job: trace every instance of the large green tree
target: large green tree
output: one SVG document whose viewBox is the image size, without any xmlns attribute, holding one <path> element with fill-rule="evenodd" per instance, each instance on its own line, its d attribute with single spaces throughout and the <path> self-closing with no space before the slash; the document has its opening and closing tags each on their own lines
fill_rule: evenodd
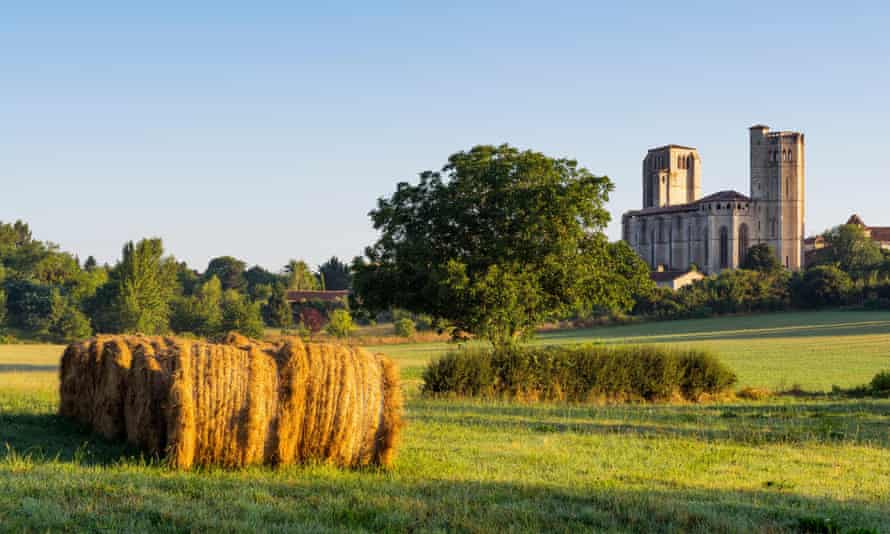
<svg viewBox="0 0 890 534">
<path fill-rule="evenodd" d="M 264 329 L 259 303 L 252 302 L 245 296 L 234 290 L 228 290 L 223 293 L 222 304 L 222 332 L 236 331 L 246 336 L 258 339 L 263 337 Z"/>
<path fill-rule="evenodd" d="M 779 271 L 782 267 L 781 263 L 772 247 L 765 243 L 760 243 L 752 246 L 747 250 L 741 263 L 740 268 L 748 270 L 753 270 L 768 273 L 774 273 Z"/>
<path fill-rule="evenodd" d="M 287 299 L 287 292 L 283 284 L 279 283 L 273 287 L 272 292 L 264 308 L 264 315 L 268 324 L 272 326 L 287 330 L 293 327 L 293 311 Z"/>
<path fill-rule="evenodd" d="M 285 265 L 284 270 L 287 282 L 287 289 L 296 290 L 317 290 L 322 289 L 319 279 L 311 270 L 305 261 L 292 259 Z"/>
<path fill-rule="evenodd" d="M 245 275 L 246 263 L 236 258 L 229 256 L 224 256 L 211 259 L 204 274 L 204 279 L 207 280 L 214 276 L 218 278 L 222 285 L 223 290 L 234 289 L 240 291 L 244 289 L 246 284 Z"/>
<path fill-rule="evenodd" d="M 213 276 L 197 288 L 194 295 L 177 297 L 172 304 L 171 327 L 178 332 L 189 332 L 203 336 L 208 337 L 220 334 L 222 326 L 222 298 L 223 292 L 221 284 L 217 276 Z"/>
<path fill-rule="evenodd" d="M 346 290 L 350 288 L 352 283 L 352 274 L 349 265 L 334 256 L 318 267 L 318 271 L 321 278 L 323 280 L 325 289 L 330 290 Z"/>
<path fill-rule="evenodd" d="M 113 332 L 139 332 L 149 334 L 166 333 L 169 329 L 170 302 L 177 289 L 177 266 L 174 258 L 163 256 L 163 245 L 159 238 L 141 240 L 137 243 L 128 242 L 123 248 L 121 261 L 111 271 L 108 282 L 95 296 L 97 313 L 94 319 L 100 331 Z"/>
<path fill-rule="evenodd" d="M 819 263 L 835 264 L 842 270 L 854 277 L 860 277 L 879 267 L 883 259 L 880 246 L 867 236 L 864 229 L 857 225 L 849 224 L 836 227 L 824 233 L 825 245 L 824 252 L 819 256 L 823 259 Z"/>
<path fill-rule="evenodd" d="M 399 183 L 392 197 L 379 199 L 377 208 L 370 213 L 375 228 L 382 233 L 378 241 L 353 263 L 353 287 L 361 304 L 373 310 L 400 308 L 444 318 L 461 329 L 486 338 L 496 345 L 508 345 L 526 336 L 546 317 L 586 305 L 612 308 L 631 302 L 613 290 L 614 276 L 608 243 L 603 231 L 610 218 L 605 206 L 613 186 L 607 177 L 595 176 L 572 160 L 551 158 L 541 153 L 504 146 L 480 146 L 451 156 L 441 172 L 423 171 L 418 184 Z"/>
</svg>

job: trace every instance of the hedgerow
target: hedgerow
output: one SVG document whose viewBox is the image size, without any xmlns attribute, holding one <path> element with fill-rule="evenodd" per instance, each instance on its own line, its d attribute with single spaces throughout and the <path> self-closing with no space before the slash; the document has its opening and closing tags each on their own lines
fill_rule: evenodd
<svg viewBox="0 0 890 534">
<path fill-rule="evenodd" d="M 430 395 L 448 395 L 581 402 L 600 401 L 615 402 L 644 401 L 653 402 L 675 400 L 698 401 L 705 395 L 718 395 L 727 391 L 737 380 L 735 374 L 707 352 L 695 349 L 684 350 L 653 346 L 628 346 L 584 345 L 571 347 L 517 347 L 501 350 L 475 348 L 452 351 L 431 362 L 424 371 L 423 393 Z"/>
</svg>

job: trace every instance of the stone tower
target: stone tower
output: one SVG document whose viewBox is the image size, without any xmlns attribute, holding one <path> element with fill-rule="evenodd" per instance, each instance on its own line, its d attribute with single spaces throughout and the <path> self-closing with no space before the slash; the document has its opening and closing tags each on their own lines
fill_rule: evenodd
<svg viewBox="0 0 890 534">
<path fill-rule="evenodd" d="M 677 145 L 668 145 L 649 150 L 643 161 L 642 168 L 643 192 L 643 208 L 672 206 L 691 203 L 701 198 L 701 161 L 696 149 Z"/>
<path fill-rule="evenodd" d="M 781 264 L 792 270 L 800 270 L 803 265 L 805 186 L 805 160 L 804 135 L 798 132 L 770 132 L 768 126 L 756 125 L 750 128 L 750 176 L 751 198 L 756 202 L 757 210 L 756 216 L 758 241 L 767 243 L 774 249 Z"/>
</svg>

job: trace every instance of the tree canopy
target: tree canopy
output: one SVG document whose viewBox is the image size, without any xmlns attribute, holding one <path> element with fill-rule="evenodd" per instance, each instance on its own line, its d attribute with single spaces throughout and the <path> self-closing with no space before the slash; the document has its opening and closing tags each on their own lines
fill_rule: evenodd
<svg viewBox="0 0 890 534">
<path fill-rule="evenodd" d="M 236 290 L 242 290 L 246 284 L 245 275 L 246 263 L 236 258 L 229 256 L 222 256 L 211 259 L 204 274 L 204 279 L 207 280 L 214 276 L 218 278 L 221 283 L 223 290 L 235 289 Z"/>
<path fill-rule="evenodd" d="M 498 345 L 509 344 L 529 334 L 545 317 L 581 306 L 622 307 L 633 302 L 616 294 L 611 284 L 619 274 L 612 272 L 609 245 L 603 231 L 610 218 L 605 205 L 614 186 L 607 177 L 594 175 L 573 160 L 548 157 L 542 153 L 505 146 L 480 146 L 452 155 L 440 172 L 423 171 L 418 184 L 399 183 L 393 196 L 379 199 L 377 208 L 370 213 L 374 228 L 382 232 L 378 241 L 353 262 L 354 289 L 361 304 L 371 309 L 401 308 L 446 319 L 459 329 L 483 336 Z"/>
<path fill-rule="evenodd" d="M 779 271 L 782 267 L 781 263 L 773 248 L 765 243 L 759 243 L 752 246 L 748 249 L 740 266 L 742 269 L 759 271 L 766 273 L 773 273 Z"/>
<path fill-rule="evenodd" d="M 823 234 L 825 241 L 825 247 L 819 263 L 824 264 L 835 264 L 843 271 L 854 277 L 858 277 L 878 267 L 884 258 L 879 245 L 866 235 L 864 228 L 853 224 L 836 226 Z"/>
<path fill-rule="evenodd" d="M 287 281 L 287 289 L 296 290 L 318 290 L 322 288 L 319 280 L 309 267 L 305 261 L 291 259 L 284 268 Z"/>
<path fill-rule="evenodd" d="M 318 271 L 326 290 L 346 290 L 350 288 L 352 283 L 352 274 L 349 265 L 334 256 L 324 263 L 320 265 Z"/>
</svg>

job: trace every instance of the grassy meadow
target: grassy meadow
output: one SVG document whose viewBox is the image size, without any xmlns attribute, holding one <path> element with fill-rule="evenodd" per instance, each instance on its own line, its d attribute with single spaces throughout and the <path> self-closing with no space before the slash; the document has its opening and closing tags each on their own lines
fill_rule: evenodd
<svg viewBox="0 0 890 534">
<path fill-rule="evenodd" d="M 375 346 L 401 363 L 407 396 L 407 426 L 397 464 L 393 471 L 341 471 L 326 466 L 173 472 L 123 445 L 102 441 L 57 416 L 56 368 L 62 347 L 42 345 L 0 345 L 0 531 L 80 530 L 183 531 L 404 531 L 807 532 L 890 532 L 890 401 L 781 397 L 765 401 L 696 405 L 588 406 L 423 399 L 417 394 L 422 368 L 429 359 L 452 347 L 444 343 Z M 546 333 L 534 342 L 548 344 L 590 342 L 670 343 L 710 348 L 739 375 L 740 385 L 784 389 L 796 385 L 811 392 L 866 383 L 879 369 L 890 369 L 890 312 L 811 312 L 655 323 Z"/>
</svg>

